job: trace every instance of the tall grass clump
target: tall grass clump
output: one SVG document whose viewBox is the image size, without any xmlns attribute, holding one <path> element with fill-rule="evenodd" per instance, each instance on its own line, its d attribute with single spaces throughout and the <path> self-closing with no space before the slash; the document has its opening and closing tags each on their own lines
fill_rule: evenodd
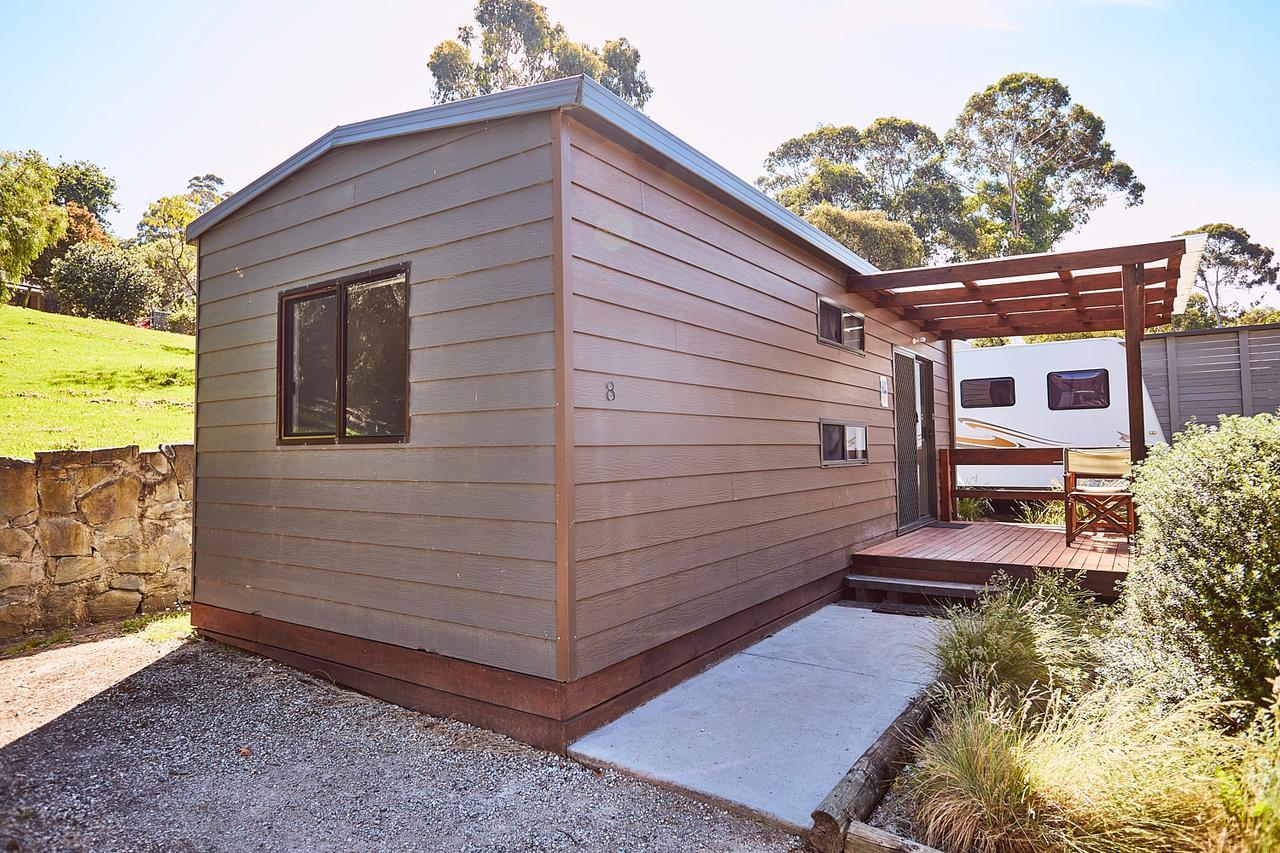
<svg viewBox="0 0 1280 853">
<path fill-rule="evenodd" d="M 955 500 L 955 515 L 958 520 L 971 522 L 978 521 L 990 515 L 993 506 L 988 499 L 978 498 L 962 497 Z"/>
<path fill-rule="evenodd" d="M 953 688 L 987 689 L 1021 702 L 1034 692 L 1066 691 L 1073 696 L 1083 688 L 1096 665 L 1098 633 L 1101 622 L 1097 605 L 1074 576 L 1040 572 L 1030 581 L 996 577 L 992 591 L 975 607 L 958 606 L 949 610 L 930 652 L 941 684 Z"/>
<path fill-rule="evenodd" d="M 1213 687 L 1259 708 L 1267 706 L 1280 655 L 1280 419 L 1271 414 L 1252 417 L 1223 416 L 1217 426 L 1192 425 L 1170 446 L 1158 445 L 1136 470 L 1133 488 L 1140 518 L 1137 559 L 1123 587 L 1119 614 L 1107 652 L 1109 676 L 1120 680 L 1137 681 L 1152 671 L 1161 672 L 1166 698 L 1173 699 Z"/>
</svg>

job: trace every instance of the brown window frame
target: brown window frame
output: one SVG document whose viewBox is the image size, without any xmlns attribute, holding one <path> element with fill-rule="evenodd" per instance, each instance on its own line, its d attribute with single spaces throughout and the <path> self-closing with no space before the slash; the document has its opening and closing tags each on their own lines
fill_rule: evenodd
<svg viewBox="0 0 1280 853">
<path fill-rule="evenodd" d="M 395 444 L 408 442 L 411 417 L 409 411 L 409 378 L 408 357 L 406 353 L 404 422 L 400 434 L 369 436 L 346 436 L 346 340 L 348 287 L 399 275 L 404 276 L 406 346 L 409 328 L 410 263 L 404 262 L 281 292 L 278 297 L 277 352 L 276 368 L 277 374 L 276 438 L 279 445 Z M 285 365 L 286 354 L 290 351 L 286 307 L 292 302 L 320 296 L 333 292 L 337 298 L 336 346 L 337 382 L 334 434 L 291 436 L 285 434 L 288 372 Z"/>
<path fill-rule="evenodd" d="M 816 337 L 819 343 L 841 349 L 862 356 L 866 356 L 866 315 L 862 312 L 854 310 L 830 298 L 819 296 L 816 314 L 817 328 L 817 333 Z M 843 341 L 825 337 L 822 333 L 822 311 L 824 305 L 837 310 L 841 313 L 840 324 L 842 335 L 844 326 L 843 320 L 845 315 L 851 315 L 860 318 L 862 322 L 859 347 Z"/>
<path fill-rule="evenodd" d="M 823 418 L 819 420 L 819 458 L 821 467 L 833 467 L 857 465 L 867 465 L 870 461 L 870 431 L 867 422 Z M 827 426 L 838 426 L 845 430 L 841 446 L 845 448 L 846 458 L 838 460 L 829 460 L 824 457 L 823 432 Z M 862 459 L 847 459 L 847 430 L 852 427 L 862 429 L 866 438 L 866 457 Z"/>
</svg>

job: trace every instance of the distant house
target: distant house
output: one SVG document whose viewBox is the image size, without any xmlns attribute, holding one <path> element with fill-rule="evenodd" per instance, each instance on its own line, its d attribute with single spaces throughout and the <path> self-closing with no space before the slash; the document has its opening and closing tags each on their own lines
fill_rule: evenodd
<svg viewBox="0 0 1280 853">
<path fill-rule="evenodd" d="M 935 447 L 950 444 L 948 353 L 949 322 L 917 319 L 876 290 L 875 269 L 586 78 L 570 78 L 336 128 L 200 218 L 187 231 L 199 246 L 197 438 L 193 620 L 206 635 L 301 666 L 404 705 L 481 724 L 554 749 L 743 645 L 839 595 L 851 552 L 933 518 Z M 1094 296 L 1087 304 L 1109 318 L 1119 302 Z"/>
</svg>

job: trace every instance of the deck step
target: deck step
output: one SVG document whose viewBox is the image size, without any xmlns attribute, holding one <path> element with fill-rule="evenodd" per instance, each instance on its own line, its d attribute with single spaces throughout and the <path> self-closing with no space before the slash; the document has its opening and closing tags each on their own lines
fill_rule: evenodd
<svg viewBox="0 0 1280 853">
<path fill-rule="evenodd" d="M 980 597 L 987 587 L 980 584 L 933 580 L 921 580 L 884 577 L 860 574 L 850 574 L 845 577 L 844 584 L 846 588 L 870 590 L 898 593 L 907 593 L 937 598 L 959 598 L 972 599 Z"/>
</svg>

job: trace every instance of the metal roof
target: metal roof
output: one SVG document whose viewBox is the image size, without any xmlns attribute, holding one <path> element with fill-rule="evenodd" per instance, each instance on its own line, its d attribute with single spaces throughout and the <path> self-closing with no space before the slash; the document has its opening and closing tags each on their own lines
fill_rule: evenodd
<svg viewBox="0 0 1280 853">
<path fill-rule="evenodd" d="M 186 230 L 187 240 L 193 240 L 281 181 L 335 148 L 396 136 L 558 109 L 582 110 L 662 156 L 723 193 L 746 210 L 783 231 L 827 259 L 854 273 L 875 273 L 878 268 L 675 136 L 591 78 L 576 76 L 336 127 L 192 222 Z"/>
</svg>

